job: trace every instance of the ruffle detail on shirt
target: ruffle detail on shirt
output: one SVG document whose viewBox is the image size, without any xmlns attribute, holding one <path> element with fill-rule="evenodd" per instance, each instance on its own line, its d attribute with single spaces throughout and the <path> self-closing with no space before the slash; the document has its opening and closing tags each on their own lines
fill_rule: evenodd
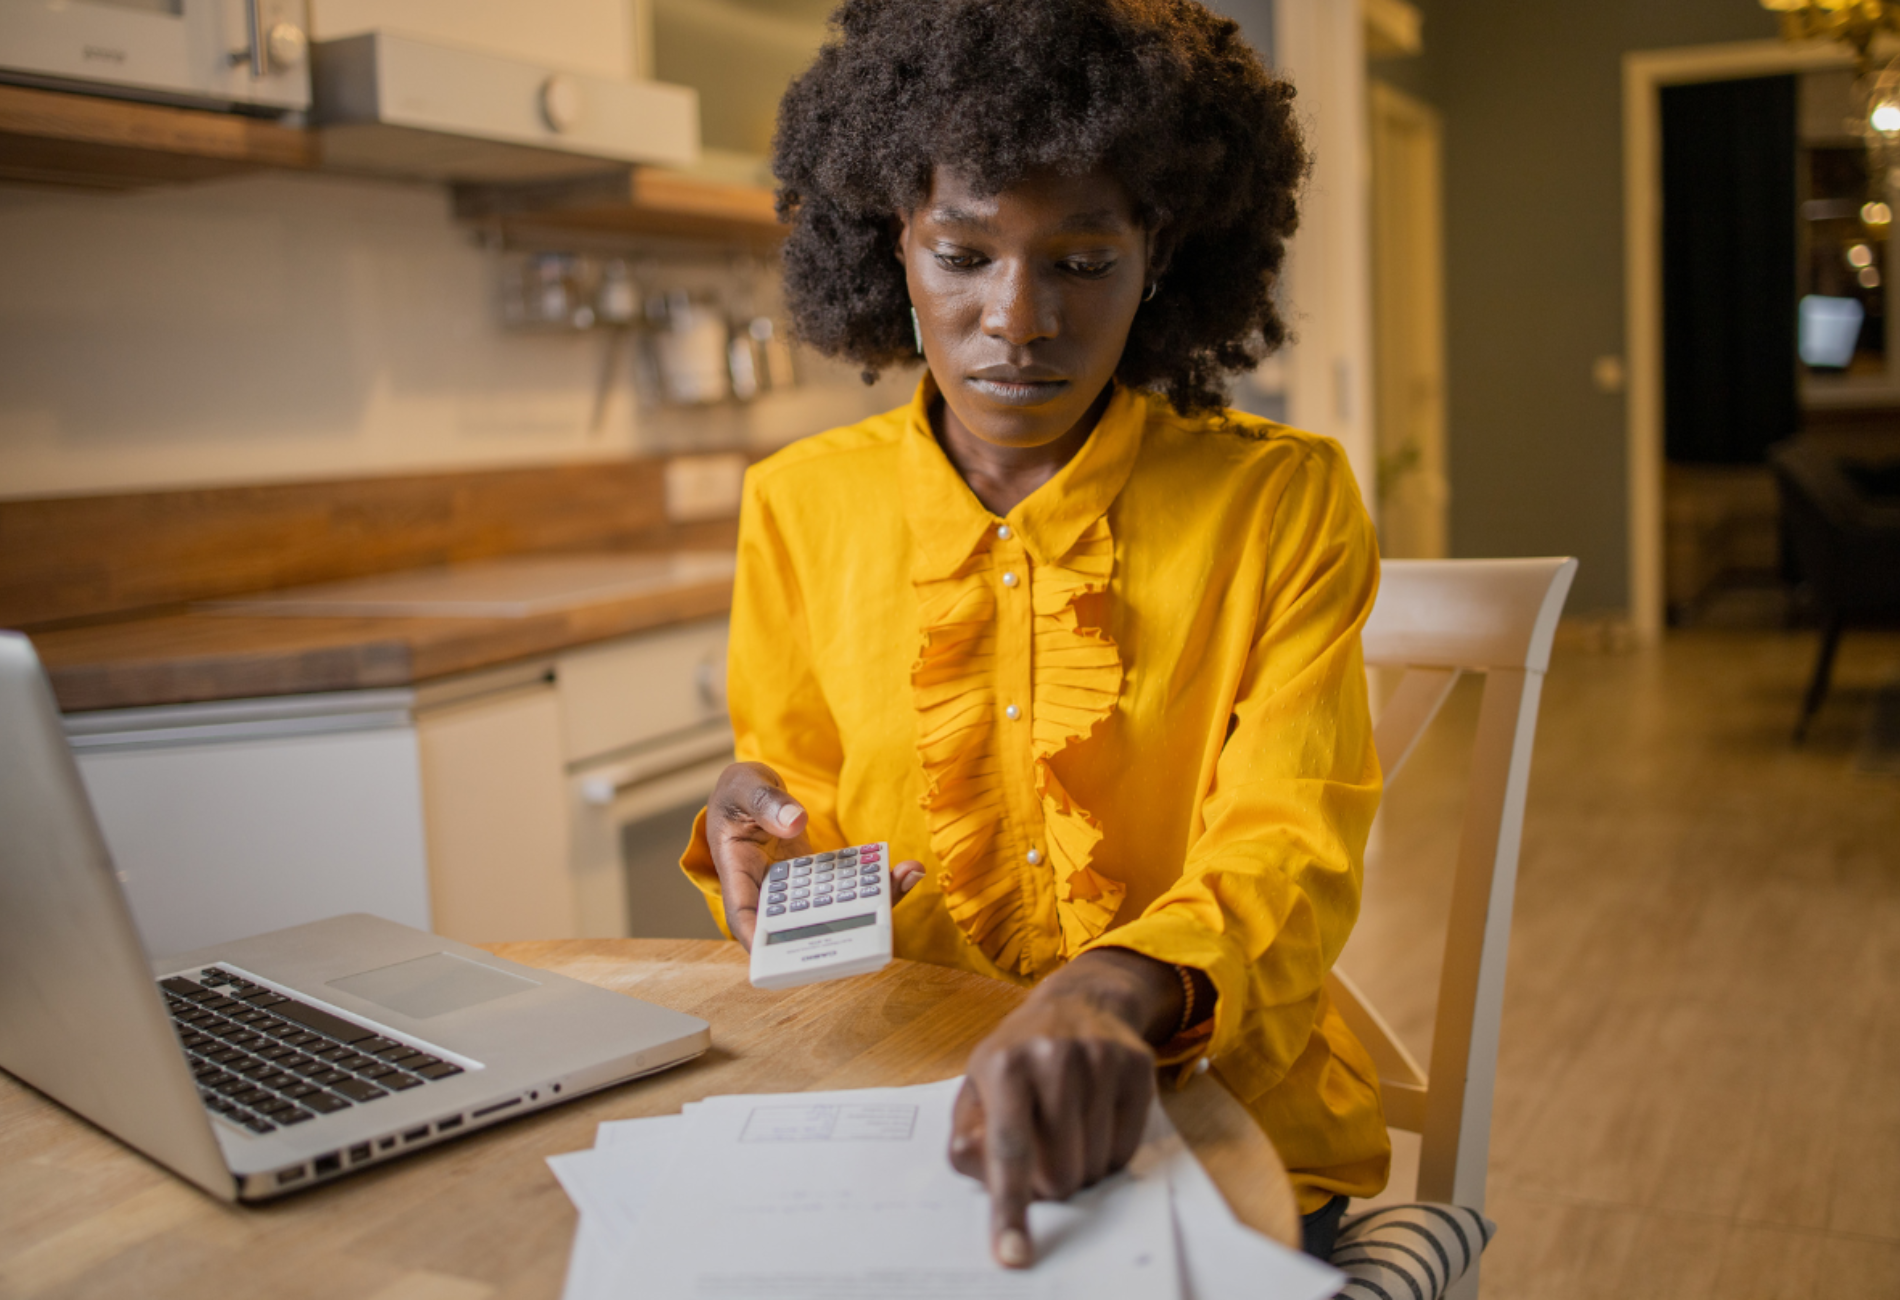
<svg viewBox="0 0 1900 1300">
<path fill-rule="evenodd" d="M 1043 806 L 1048 860 L 1053 873 L 1063 959 L 1071 959 L 1112 924 L 1126 893 L 1126 886 L 1094 869 L 1090 863 L 1103 835 L 1099 821 L 1071 797 L 1056 774 L 1052 760 L 1112 715 L 1122 685 L 1123 669 L 1117 645 L 1103 629 L 1081 626 L 1079 605 L 1086 597 L 1107 594 L 1113 570 L 1114 542 L 1105 516 L 1096 518 L 1059 563 L 1034 567 L 1032 578 L 1035 679 L 1032 744 L 1038 793 Z"/>
<path fill-rule="evenodd" d="M 1096 519 L 1060 563 L 1031 566 L 1031 599 L 1034 669 L 1032 756 L 1044 827 L 1023 829 L 1044 846 L 1045 866 L 1030 868 L 1000 842 L 1006 817 L 995 683 L 997 598 L 989 578 L 992 558 L 981 547 L 946 577 L 914 579 L 922 627 L 920 653 L 911 670 L 925 788 L 922 800 L 947 909 L 958 928 L 1001 969 L 1031 976 L 1052 951 L 1070 959 L 1111 925 L 1127 890 L 1089 865 L 1102 836 L 1101 824 L 1066 792 L 1051 763 L 1055 756 L 1086 737 L 1114 711 L 1124 673 L 1116 644 L 1103 630 L 1081 627 L 1078 605 L 1085 597 L 1107 593 L 1113 567 L 1113 541 L 1105 519 Z M 1034 935 L 1029 917 L 1032 894 L 1021 872 L 1050 871 L 1061 935 Z"/>
<path fill-rule="evenodd" d="M 996 597 L 985 577 L 988 556 L 980 549 L 944 578 L 914 580 L 922 627 L 921 648 L 911 674 L 925 787 L 921 802 L 940 869 L 939 882 L 951 917 L 966 936 L 1003 969 L 1026 973 L 1030 965 L 1021 918 L 1022 886 L 1012 869 L 1000 861 L 995 839 L 1006 815 L 994 739 L 995 719 Z"/>
</svg>

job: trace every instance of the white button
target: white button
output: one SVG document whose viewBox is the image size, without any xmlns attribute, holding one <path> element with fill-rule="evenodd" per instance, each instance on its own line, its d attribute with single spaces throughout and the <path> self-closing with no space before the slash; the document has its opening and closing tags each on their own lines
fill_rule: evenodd
<svg viewBox="0 0 1900 1300">
<path fill-rule="evenodd" d="M 1006 571 L 1002 576 L 1003 585 L 1012 588 L 1018 584 L 1018 576 L 1012 571 Z"/>
<path fill-rule="evenodd" d="M 996 535 L 999 539 L 1006 540 L 1010 538 L 1012 533 L 1010 528 L 1006 523 L 998 526 L 996 531 Z"/>
<path fill-rule="evenodd" d="M 1020 709 L 1013 704 L 1006 707 L 1005 712 L 1006 718 L 1013 721 L 1020 718 Z"/>
<path fill-rule="evenodd" d="M 1208 1057 L 1204 1056 L 1197 1060 L 1195 1067 L 1196 1074 L 1204 1074 L 1208 1072 L 1212 1063 Z"/>
<path fill-rule="evenodd" d="M 1037 850 L 1033 848 L 1026 853 L 1026 859 L 1030 865 L 1034 865 L 1039 864 L 1041 860 L 1041 853 Z"/>
</svg>

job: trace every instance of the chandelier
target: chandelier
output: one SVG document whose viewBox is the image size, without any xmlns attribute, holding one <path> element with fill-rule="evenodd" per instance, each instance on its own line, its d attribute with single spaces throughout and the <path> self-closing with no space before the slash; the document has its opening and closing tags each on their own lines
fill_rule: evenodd
<svg viewBox="0 0 1900 1300">
<path fill-rule="evenodd" d="M 1762 7 L 1779 15 L 1782 39 L 1793 42 L 1821 39 L 1837 41 L 1852 49 L 1855 56 L 1856 130 L 1867 146 L 1870 184 L 1878 199 L 1884 190 L 1900 189 L 1900 55 L 1889 59 L 1879 67 L 1873 45 L 1882 34 L 1900 36 L 1900 0 L 1760 0 Z"/>
<path fill-rule="evenodd" d="M 1858 69 L 1863 77 L 1871 70 L 1873 41 L 1880 32 L 1900 34 L 1900 3 L 1895 0 L 1760 0 L 1762 7 L 1779 14 L 1782 38 L 1789 41 L 1828 39 L 1840 41 L 1855 50 Z"/>
</svg>

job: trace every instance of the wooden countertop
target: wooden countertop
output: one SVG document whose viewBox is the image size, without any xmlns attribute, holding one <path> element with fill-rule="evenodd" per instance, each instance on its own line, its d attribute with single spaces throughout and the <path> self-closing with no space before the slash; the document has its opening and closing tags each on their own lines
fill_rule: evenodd
<svg viewBox="0 0 1900 1300">
<path fill-rule="evenodd" d="M 591 1146 L 600 1121 L 676 1113 L 683 1103 L 716 1094 L 913 1084 L 953 1076 L 974 1044 L 1022 999 L 1021 989 L 964 972 L 899 960 L 873 976 L 772 993 L 750 988 L 744 954 L 731 943 L 710 941 L 584 940 L 494 945 L 499 956 L 562 973 L 706 1019 L 712 1024 L 713 1049 L 697 1061 L 261 1206 L 218 1203 L 5 1075 L 0 1077 L 0 1295 L 26 1297 L 135 1294 L 143 1297 L 268 1296 L 280 1300 L 341 1296 L 532 1300 L 559 1296 L 577 1217 L 546 1164 L 546 1156 Z M 1287 1244 L 1297 1244 L 1299 1226 L 1292 1188 L 1272 1146 L 1237 1102 L 1211 1077 L 1201 1076 L 1183 1090 L 1163 1089 L 1163 1104 L 1241 1220 Z"/>
<path fill-rule="evenodd" d="M 408 685 L 726 612 L 731 580 L 680 582 L 521 619 L 248 616 L 200 610 L 200 603 L 380 575 L 512 558 L 734 550 L 736 517 L 674 521 L 667 512 L 666 459 L 652 456 L 606 461 L 381 477 L 0 500 L 0 626 L 28 631 L 46 664 L 61 708 L 78 711 Z"/>
<path fill-rule="evenodd" d="M 32 633 L 62 710 L 79 711 L 357 689 L 397 687 L 727 612 L 731 598 L 731 581 L 724 579 L 647 592 L 520 618 L 345 618 L 250 616 L 188 611 Z"/>
</svg>

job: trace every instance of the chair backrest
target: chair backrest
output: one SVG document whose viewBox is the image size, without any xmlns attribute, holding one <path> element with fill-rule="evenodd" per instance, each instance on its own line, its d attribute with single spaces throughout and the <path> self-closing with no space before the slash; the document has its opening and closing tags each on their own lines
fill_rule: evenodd
<svg viewBox="0 0 1900 1300">
<path fill-rule="evenodd" d="M 1367 665 L 1405 670 L 1375 725 L 1375 742 L 1389 786 L 1462 673 L 1485 676 L 1456 869 L 1429 1072 L 1425 1072 L 1348 978 L 1336 969 L 1328 978 L 1328 993 L 1379 1069 L 1388 1124 L 1422 1134 L 1417 1196 L 1482 1210 L 1510 922 L 1537 709 L 1556 627 L 1578 564 L 1575 558 L 1385 562 L 1378 598 L 1362 635 Z"/>
<path fill-rule="evenodd" d="M 1808 439 L 1796 438 L 1771 447 L 1768 457 L 1780 490 L 1783 532 L 1791 544 L 1800 574 L 1821 606 L 1830 614 L 1863 613 L 1900 606 L 1900 506 L 1862 492 L 1843 461 Z"/>
</svg>

